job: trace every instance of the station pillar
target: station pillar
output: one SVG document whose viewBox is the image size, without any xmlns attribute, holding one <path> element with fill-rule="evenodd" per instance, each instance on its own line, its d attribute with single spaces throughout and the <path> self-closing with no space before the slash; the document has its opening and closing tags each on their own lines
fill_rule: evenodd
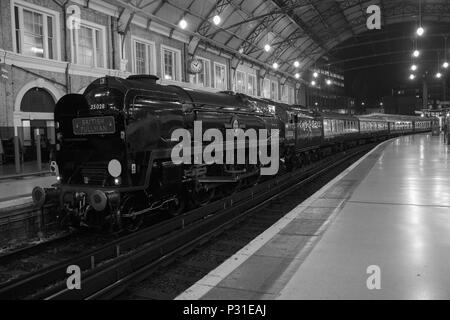
<svg viewBox="0 0 450 320">
<path fill-rule="evenodd" d="M 42 159 L 41 142 L 41 137 L 42 136 L 38 135 L 36 137 L 36 146 L 37 164 L 38 170 L 39 172 L 42 171 Z"/>
<path fill-rule="evenodd" d="M 15 165 L 16 173 L 19 174 L 21 173 L 21 160 L 20 145 L 20 141 L 18 136 L 15 136 L 14 139 L 14 143 L 15 161 Z"/>
</svg>

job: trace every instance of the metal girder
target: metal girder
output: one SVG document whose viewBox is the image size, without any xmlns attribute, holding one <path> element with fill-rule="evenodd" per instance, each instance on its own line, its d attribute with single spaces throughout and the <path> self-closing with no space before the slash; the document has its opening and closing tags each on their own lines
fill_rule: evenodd
<svg viewBox="0 0 450 320">
<path fill-rule="evenodd" d="M 293 22 L 297 24 L 299 28 L 300 28 L 315 42 L 321 47 L 325 49 L 324 45 L 322 41 L 311 29 L 306 23 L 304 23 L 302 19 L 298 16 L 291 10 L 287 15 L 289 18 L 293 20 Z M 297 0 L 270 0 L 280 8 L 285 6 L 292 7 L 296 4 L 298 5 L 298 4 Z"/>
<path fill-rule="evenodd" d="M 215 14 L 221 15 L 229 5 L 229 0 L 219 0 L 215 6 L 211 9 L 203 20 L 200 24 L 195 32 L 200 34 L 206 36 L 209 31 L 212 27 L 211 20 Z M 199 39 L 196 37 L 191 37 L 188 47 L 189 53 L 190 55 L 194 55 L 197 50 L 200 43 Z"/>
<path fill-rule="evenodd" d="M 273 61 L 278 61 L 283 54 L 291 47 L 295 47 L 293 44 L 293 42 L 297 41 L 298 38 L 300 38 L 300 35 L 303 35 L 303 32 L 298 29 L 296 29 L 286 40 L 278 44 L 274 50 L 271 56 L 272 56 Z"/>
<path fill-rule="evenodd" d="M 389 42 L 392 42 L 402 40 L 406 40 L 411 41 L 411 36 L 409 35 L 407 36 L 403 36 L 393 37 L 376 40 L 368 41 L 364 41 L 353 44 L 341 46 L 338 46 L 332 49 L 335 51 L 347 49 L 362 46 L 373 44 Z M 450 39 L 450 33 L 446 33 L 430 34 L 427 33 L 427 39 L 437 37 L 441 38 L 444 37 L 449 37 Z"/>
<path fill-rule="evenodd" d="M 339 0 L 333 0 L 335 1 L 335 5 L 340 9 L 340 12 L 342 16 L 344 21 L 345 21 L 346 26 L 350 31 L 352 34 L 352 36 L 354 36 L 356 35 L 351 23 L 348 19 L 344 9 L 343 9 L 341 5 L 344 2 Z"/>
<path fill-rule="evenodd" d="M 257 44 L 261 34 L 267 33 L 271 31 L 270 25 L 275 24 L 273 23 L 279 19 L 279 14 L 272 14 L 264 17 L 258 25 L 253 29 L 251 31 L 245 39 L 240 45 L 245 55 L 250 55 L 256 51 L 252 45 Z M 238 59 L 235 64 L 232 64 L 232 68 L 236 69 L 238 64 L 240 63 L 241 59 Z"/>
<path fill-rule="evenodd" d="M 224 44 L 217 41 L 213 39 L 208 38 L 199 34 L 188 30 L 182 31 L 187 35 L 192 36 L 199 37 L 201 41 L 207 43 L 211 47 L 225 52 L 233 56 L 241 58 L 245 58 L 249 62 L 259 66 L 263 69 L 270 69 L 270 67 L 262 61 L 258 61 L 258 60 L 250 56 L 241 54 L 236 50 L 226 46 Z M 133 5 L 130 1 L 122 0 L 108 0 L 114 3 L 121 7 L 130 9 L 132 11 L 136 14 L 138 14 L 150 21 L 153 20 L 158 23 L 164 26 L 171 28 L 177 27 L 172 23 L 164 20 L 160 18 L 156 15 L 146 11 L 142 11 L 140 8 Z M 280 70 L 276 71 L 279 75 L 283 75 L 294 80 L 293 75 L 287 73 Z"/>
<path fill-rule="evenodd" d="M 281 14 L 281 12 L 285 15 L 287 11 L 291 10 L 293 8 L 299 8 L 298 4 L 294 4 L 289 7 L 280 8 L 269 13 L 254 17 L 254 13 L 260 8 L 258 6 L 253 13 L 245 12 L 240 4 L 239 10 L 245 14 L 244 20 L 248 22 L 251 20 L 255 21 L 260 20 L 260 24 L 257 25 L 240 44 L 244 54 L 249 55 L 255 53 L 256 51 L 260 51 L 260 55 L 257 57 L 259 58 L 263 52 L 262 49 L 257 46 L 258 43 L 262 34 L 272 32 L 272 26 L 276 25 L 283 17 Z M 281 39 L 272 46 L 276 48 L 279 44 L 283 44 L 288 41 L 297 49 L 294 42 L 290 41 L 291 39 L 282 38 L 280 35 L 277 36 Z M 232 38 L 225 42 L 225 44 L 228 45 Z M 243 23 L 238 25 L 241 26 L 246 23 Z"/>
<path fill-rule="evenodd" d="M 220 16 L 230 4 L 228 0 L 219 0 L 211 11 L 210 11 L 202 22 L 197 29 L 196 33 L 197 32 L 205 36 L 207 36 L 208 33 L 212 27 L 211 19 L 212 19 L 215 14 L 219 15 Z"/>
<path fill-rule="evenodd" d="M 120 14 L 118 20 L 117 29 L 118 27 L 118 32 L 123 35 L 126 35 L 129 31 L 132 20 L 134 17 L 135 13 L 130 10 L 131 9 L 125 8 L 124 8 Z"/>
<path fill-rule="evenodd" d="M 369 59 L 372 58 L 376 58 L 384 56 L 388 56 L 400 54 L 408 53 L 412 52 L 409 50 L 397 50 L 399 51 L 382 52 L 374 54 L 363 56 L 361 56 L 350 58 L 340 60 L 336 60 L 332 62 L 327 63 L 327 65 L 333 65 L 340 64 L 348 62 L 363 60 Z M 426 48 L 428 49 L 423 49 L 420 51 L 427 52 L 438 52 L 442 51 L 442 48 Z"/>
<path fill-rule="evenodd" d="M 409 65 L 411 62 L 410 58 L 405 60 L 402 60 L 390 61 L 368 65 L 366 64 L 362 66 L 346 68 L 341 69 L 343 73 L 344 72 L 359 70 L 363 70 L 371 68 L 375 68 L 387 65 L 395 65 L 402 64 Z M 427 63 L 431 63 L 435 62 L 435 60 L 425 59 L 427 60 L 422 60 L 422 62 Z"/>
<path fill-rule="evenodd" d="M 230 30 L 234 28 L 239 27 L 243 25 L 257 20 L 261 20 L 267 16 L 279 14 L 284 14 L 284 11 L 276 11 L 274 12 L 273 12 L 262 14 L 261 15 L 252 17 L 242 21 L 223 28 L 221 29 L 216 30 L 210 34 L 208 36 L 214 37 L 213 36 L 222 31 L 229 30 Z"/>
</svg>

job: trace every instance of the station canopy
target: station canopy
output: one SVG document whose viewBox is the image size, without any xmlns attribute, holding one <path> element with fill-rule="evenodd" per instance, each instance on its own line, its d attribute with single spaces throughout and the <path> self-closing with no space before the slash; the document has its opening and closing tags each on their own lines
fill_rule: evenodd
<svg viewBox="0 0 450 320">
<path fill-rule="evenodd" d="M 182 32 L 190 37 L 189 53 L 194 54 L 199 46 L 206 46 L 232 56 L 235 66 L 244 59 L 267 69 L 272 67 L 275 62 L 280 66 L 278 71 L 290 77 L 296 72 L 307 70 L 320 59 L 328 60 L 333 48 L 350 39 L 368 31 L 366 24 L 368 16 L 367 9 L 370 5 L 377 5 L 381 8 L 383 25 L 389 25 L 408 22 L 418 22 L 419 10 L 419 0 L 405 0 L 401 1 L 381 0 L 217 0 L 105 0 L 122 8 L 121 16 L 132 16 L 136 15 L 150 23 L 154 21 L 168 28 L 171 32 Z M 437 23 L 450 22 L 450 3 L 446 0 L 422 0 L 421 13 L 423 21 L 429 21 Z M 184 19 L 187 23 L 185 30 L 181 30 L 179 22 Z M 300 64 L 297 68 L 293 65 L 297 60 Z M 270 51 L 265 51 L 266 45 L 270 45 Z M 220 17 L 220 21 L 214 16 Z"/>
</svg>

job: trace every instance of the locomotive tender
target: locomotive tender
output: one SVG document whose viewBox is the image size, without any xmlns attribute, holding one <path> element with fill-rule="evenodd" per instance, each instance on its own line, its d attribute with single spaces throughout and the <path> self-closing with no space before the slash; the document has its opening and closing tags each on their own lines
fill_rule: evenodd
<svg viewBox="0 0 450 320">
<path fill-rule="evenodd" d="M 58 203 L 64 220 L 71 225 L 106 226 L 134 231 L 139 228 L 146 214 L 163 211 L 174 215 L 182 213 L 187 206 L 196 207 L 206 205 L 217 197 L 258 183 L 261 176 L 262 163 L 224 164 L 173 164 L 171 157 L 173 149 L 179 142 L 172 139 L 172 133 L 178 129 L 193 130 L 195 121 L 201 121 L 203 130 L 217 129 L 223 132 L 228 129 L 278 130 L 280 166 L 283 170 L 291 170 L 302 166 L 334 152 L 371 141 L 383 140 L 393 136 L 431 131 L 431 120 L 413 117 L 379 115 L 371 117 L 360 117 L 312 112 L 298 107 L 230 92 L 211 93 L 157 84 L 158 77 L 152 76 L 132 76 L 126 79 L 111 77 L 98 79 L 87 88 L 83 95 L 71 94 L 64 97 L 57 103 L 55 110 L 55 127 L 57 140 L 56 159 L 59 183 L 50 189 L 34 188 L 33 198 L 36 205 L 41 206 L 49 202 Z"/>
</svg>

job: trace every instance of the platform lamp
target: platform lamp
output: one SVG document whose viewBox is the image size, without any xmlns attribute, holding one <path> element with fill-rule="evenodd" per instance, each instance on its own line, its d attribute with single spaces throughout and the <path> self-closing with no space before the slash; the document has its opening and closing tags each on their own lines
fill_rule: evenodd
<svg viewBox="0 0 450 320">
<path fill-rule="evenodd" d="M 413 40 L 413 50 L 412 57 L 417 58 L 419 58 L 420 54 L 420 50 L 418 48 L 418 42 L 415 40 Z"/>
<path fill-rule="evenodd" d="M 215 26 L 219 26 L 222 22 L 222 15 L 225 9 L 226 7 L 227 9 L 227 5 L 223 5 L 225 4 L 224 1 L 217 1 L 215 9 L 214 17 L 213 15 L 212 22 L 213 22 Z"/>
<path fill-rule="evenodd" d="M 422 19 L 422 5 L 421 0 L 419 0 L 419 27 L 418 27 L 416 32 L 419 37 L 423 36 L 424 32 L 425 34 L 425 29 L 423 28 Z"/>
<path fill-rule="evenodd" d="M 435 75 L 437 79 L 441 79 L 442 78 L 442 74 L 440 70 L 441 66 L 440 61 L 440 55 L 438 50 L 437 55 L 437 62 L 438 60 L 437 67 L 437 71 L 436 75 Z"/>
<path fill-rule="evenodd" d="M 447 57 L 447 37 L 444 37 L 444 61 L 442 65 L 442 66 L 444 69 L 448 69 L 449 67 L 449 63 Z"/>
</svg>

